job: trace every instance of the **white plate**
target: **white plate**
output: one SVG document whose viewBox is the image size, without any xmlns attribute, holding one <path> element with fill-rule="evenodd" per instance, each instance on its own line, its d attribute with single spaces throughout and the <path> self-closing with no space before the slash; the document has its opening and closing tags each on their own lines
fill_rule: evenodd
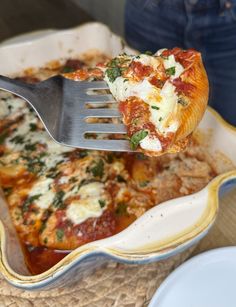
<svg viewBox="0 0 236 307">
<path fill-rule="evenodd" d="M 235 281 L 236 277 L 236 247 L 226 247 L 212 250 L 201 254 L 189 260 L 172 272 L 159 288 L 151 301 L 149 307 L 236 307 L 236 285 Z"/>
</svg>

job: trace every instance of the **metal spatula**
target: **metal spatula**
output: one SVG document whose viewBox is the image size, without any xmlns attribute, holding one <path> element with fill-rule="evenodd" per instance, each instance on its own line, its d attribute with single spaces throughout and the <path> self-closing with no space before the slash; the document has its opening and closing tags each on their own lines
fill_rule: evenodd
<svg viewBox="0 0 236 307">
<path fill-rule="evenodd" d="M 61 76 L 56 76 L 42 82 L 34 84 L 29 84 L 2 76 L 0 76 L 0 89 L 8 91 L 26 100 L 34 109 L 43 123 L 47 131 L 55 141 L 64 145 L 74 147 L 85 149 L 119 151 L 131 151 L 128 140 L 98 139 L 90 139 L 86 138 L 86 133 L 104 134 L 126 134 L 126 129 L 123 124 L 101 123 L 88 123 L 87 118 L 117 118 L 121 117 L 120 112 L 116 109 L 100 107 L 90 109 L 85 107 L 88 103 L 93 105 L 107 105 L 115 102 L 113 96 L 109 94 L 102 94 L 96 93 L 96 91 L 109 89 L 107 85 L 104 81 L 96 81 L 92 82 L 82 81 L 79 82 L 67 79 Z"/>
</svg>

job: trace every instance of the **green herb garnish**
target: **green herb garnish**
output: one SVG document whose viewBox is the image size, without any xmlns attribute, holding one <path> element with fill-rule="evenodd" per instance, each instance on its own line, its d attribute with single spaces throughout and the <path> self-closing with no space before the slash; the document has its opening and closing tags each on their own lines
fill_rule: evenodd
<svg viewBox="0 0 236 307">
<path fill-rule="evenodd" d="M 156 106 L 151 106 L 152 109 L 159 110 L 160 108 Z"/>
<path fill-rule="evenodd" d="M 30 123 L 29 127 L 30 125 L 30 131 L 34 132 L 35 131 L 37 130 L 37 125 L 33 123 Z"/>
<path fill-rule="evenodd" d="M 119 202 L 115 211 L 115 214 L 118 216 L 122 216 L 127 215 L 127 204 L 123 202 L 120 202 L 120 204 Z"/>
<path fill-rule="evenodd" d="M 38 194 L 34 195 L 30 197 L 28 197 L 24 203 L 23 202 L 22 209 L 23 213 L 28 211 L 29 207 L 34 201 L 39 199 L 40 198 L 42 194 Z"/>
<path fill-rule="evenodd" d="M 130 141 L 131 149 L 134 150 L 137 148 L 141 140 L 142 140 L 148 135 L 148 131 L 144 130 L 141 130 L 139 131 L 135 133 L 134 133 L 130 139 Z"/>
<path fill-rule="evenodd" d="M 122 75 L 122 72 L 125 68 L 120 67 L 121 63 L 121 60 L 118 58 L 113 58 L 108 64 L 108 69 L 106 70 L 106 74 L 110 82 L 114 82 L 116 79 L 118 77 Z"/>
<path fill-rule="evenodd" d="M 167 75 L 169 76 L 174 75 L 175 75 L 175 67 L 173 67 L 175 66 L 171 67 L 165 70 Z"/>
<path fill-rule="evenodd" d="M 114 159 L 114 155 L 112 153 L 108 153 L 110 154 L 107 154 L 107 161 L 110 165 L 112 163 Z"/>
<path fill-rule="evenodd" d="M 117 77 L 121 76 L 121 71 L 119 67 L 112 67 L 114 68 L 109 68 L 106 70 L 106 74 L 109 79 L 109 81 L 113 83 L 116 79 Z"/>
<path fill-rule="evenodd" d="M 105 207 L 106 203 L 104 200 L 99 199 L 99 201 L 98 201 L 101 208 Z"/>
<path fill-rule="evenodd" d="M 36 157 L 32 158 L 28 156 L 23 156 L 21 157 L 27 161 L 27 167 L 28 171 L 34 173 L 38 173 L 42 170 L 45 165 L 45 162 L 44 162 L 39 159 L 43 156 L 41 155 L 38 157 Z"/>
<path fill-rule="evenodd" d="M 5 140 L 8 135 L 8 134 L 6 131 L 1 134 L 0 135 L 0 144 L 3 144 Z"/>
<path fill-rule="evenodd" d="M 34 144 L 26 144 L 24 147 L 25 150 L 30 151 L 35 151 L 36 149 L 36 143 Z"/>
<path fill-rule="evenodd" d="M 58 241 L 62 242 L 62 240 L 64 236 L 64 230 L 62 229 L 57 229 L 56 232 L 56 236 Z"/>
<path fill-rule="evenodd" d="M 118 182 L 123 183 L 121 182 L 126 182 L 126 181 L 121 175 L 117 175 L 117 177 L 116 177 Z"/>
<path fill-rule="evenodd" d="M 104 173 L 104 163 L 102 159 L 101 159 L 97 162 L 96 162 L 95 166 L 90 169 L 90 170 L 93 174 L 94 177 L 98 177 L 102 178 L 102 177 Z"/>
<path fill-rule="evenodd" d="M 58 191 L 55 195 L 52 203 L 54 207 L 62 209 L 64 208 L 63 199 L 63 198 L 65 194 L 66 193 L 62 190 Z"/>
<path fill-rule="evenodd" d="M 24 137 L 21 135 L 17 135 L 11 139 L 10 142 L 12 142 L 16 144 L 22 144 L 24 141 Z"/>
</svg>

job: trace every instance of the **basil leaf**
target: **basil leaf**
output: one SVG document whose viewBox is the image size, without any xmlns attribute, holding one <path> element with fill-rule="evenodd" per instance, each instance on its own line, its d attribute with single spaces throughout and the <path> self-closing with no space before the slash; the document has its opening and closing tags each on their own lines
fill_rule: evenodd
<svg viewBox="0 0 236 307">
<path fill-rule="evenodd" d="M 130 139 L 130 141 L 131 149 L 134 150 L 137 148 L 141 140 L 142 140 L 148 135 L 148 131 L 144 130 L 141 130 L 139 131 L 135 133 L 134 133 Z"/>
<path fill-rule="evenodd" d="M 175 67 L 173 67 L 175 66 L 171 67 L 165 70 L 167 75 L 169 76 L 174 75 L 175 75 Z"/>
</svg>

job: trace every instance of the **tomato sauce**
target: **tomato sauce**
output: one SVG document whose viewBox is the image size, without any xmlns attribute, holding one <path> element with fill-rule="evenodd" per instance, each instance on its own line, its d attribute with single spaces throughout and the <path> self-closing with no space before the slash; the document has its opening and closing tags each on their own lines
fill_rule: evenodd
<svg viewBox="0 0 236 307">
<path fill-rule="evenodd" d="M 51 249 L 43 247 L 33 247 L 27 244 L 23 244 L 23 252 L 24 250 L 26 264 L 30 272 L 34 275 L 42 273 L 51 268 L 71 252 L 67 250 L 59 250 Z M 136 217 L 133 215 L 121 215 L 116 217 L 116 223 L 115 234 L 120 232 L 126 228 L 135 221 Z"/>
</svg>

